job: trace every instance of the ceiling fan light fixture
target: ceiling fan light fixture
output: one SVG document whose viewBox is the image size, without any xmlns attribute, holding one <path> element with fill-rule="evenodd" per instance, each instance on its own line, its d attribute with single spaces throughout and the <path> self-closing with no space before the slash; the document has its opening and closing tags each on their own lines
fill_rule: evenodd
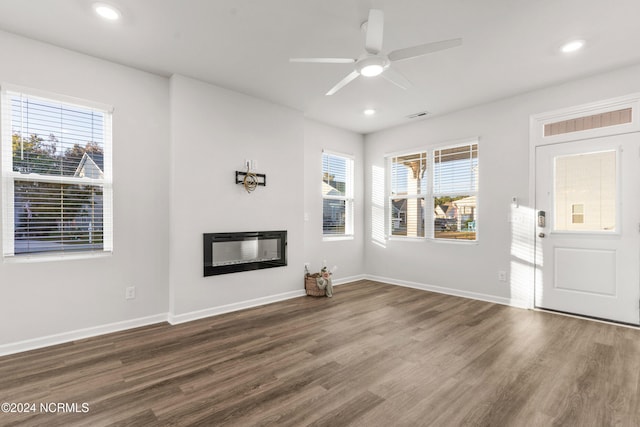
<svg viewBox="0 0 640 427">
<path fill-rule="evenodd" d="M 377 64 L 371 64 L 373 65 L 368 65 L 362 68 L 360 71 L 361 74 L 366 77 L 373 77 L 381 74 L 384 68 L 381 65 Z"/>
<path fill-rule="evenodd" d="M 367 56 L 358 60 L 356 64 L 356 69 L 359 74 L 368 77 L 373 77 L 381 74 L 384 70 L 389 64 L 388 60 L 381 56 L 371 55 L 372 56 Z"/>
</svg>

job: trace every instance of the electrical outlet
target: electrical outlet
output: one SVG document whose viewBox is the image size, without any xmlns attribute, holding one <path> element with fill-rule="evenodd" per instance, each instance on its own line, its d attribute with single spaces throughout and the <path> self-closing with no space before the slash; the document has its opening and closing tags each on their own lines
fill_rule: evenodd
<svg viewBox="0 0 640 427">
<path fill-rule="evenodd" d="M 501 271 L 503 270 L 499 271 L 498 272 L 498 280 L 504 282 L 508 281 L 507 280 L 507 275 L 506 271 Z"/>
<path fill-rule="evenodd" d="M 133 286 L 129 287 L 128 286 L 125 290 L 125 299 L 134 299 L 136 295 L 135 294 L 135 287 Z"/>
</svg>

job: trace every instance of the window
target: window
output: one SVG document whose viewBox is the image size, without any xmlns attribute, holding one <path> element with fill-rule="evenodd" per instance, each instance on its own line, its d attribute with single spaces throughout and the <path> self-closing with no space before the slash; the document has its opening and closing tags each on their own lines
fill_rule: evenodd
<svg viewBox="0 0 640 427">
<path fill-rule="evenodd" d="M 474 143 L 433 150 L 433 188 L 432 192 L 434 217 L 433 221 L 434 239 L 453 239 L 476 240 L 477 214 L 478 164 L 478 143 Z"/>
<path fill-rule="evenodd" d="M 425 226 L 424 215 L 426 188 L 425 174 L 427 167 L 427 152 L 422 152 L 396 157 L 392 157 L 390 161 L 391 185 L 390 207 L 391 217 L 390 228 L 392 236 L 417 237 L 425 237 Z"/>
<path fill-rule="evenodd" d="M 616 232 L 618 190 L 618 179 L 619 169 L 616 150 L 609 151 L 563 155 L 554 158 L 554 218 L 553 227 L 554 231 L 573 231 Z"/>
<path fill-rule="evenodd" d="M 111 191 L 111 114 L 109 108 L 89 104 L 79 105 L 77 100 L 68 101 L 59 97 L 43 97 L 17 90 L 13 91 L 3 88 L 1 95 L 2 127 L 2 171 L 3 253 L 5 257 L 30 254 L 53 254 L 99 252 L 112 251 Z"/>
<path fill-rule="evenodd" d="M 573 204 L 572 207 L 572 224 L 584 224 L 584 204 Z"/>
<path fill-rule="evenodd" d="M 389 227 L 391 236 L 421 238 L 476 240 L 477 233 L 478 163 L 478 145 L 476 140 L 468 143 L 398 156 L 389 158 L 390 183 L 389 208 Z"/>
<path fill-rule="evenodd" d="M 322 157 L 322 186 L 323 208 L 323 236 L 328 237 L 349 236 L 353 236 L 353 206 L 354 202 L 353 189 L 353 159 L 348 156 L 323 152 Z"/>
</svg>

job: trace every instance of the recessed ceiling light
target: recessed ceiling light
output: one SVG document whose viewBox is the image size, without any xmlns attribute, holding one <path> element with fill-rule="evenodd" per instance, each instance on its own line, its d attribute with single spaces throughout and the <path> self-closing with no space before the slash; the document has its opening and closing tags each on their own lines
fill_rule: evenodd
<svg viewBox="0 0 640 427">
<path fill-rule="evenodd" d="M 586 41 L 582 40 L 574 40 L 569 42 L 562 45 L 561 50 L 564 53 L 569 53 L 577 51 L 584 47 Z"/>
<path fill-rule="evenodd" d="M 376 110 L 374 109 L 366 109 L 363 111 L 364 115 L 371 116 L 375 114 L 376 112 Z"/>
<path fill-rule="evenodd" d="M 114 7 L 108 4 L 104 3 L 94 3 L 93 7 L 96 13 L 101 17 L 107 20 L 114 21 L 120 19 L 121 15 L 120 11 Z"/>
</svg>

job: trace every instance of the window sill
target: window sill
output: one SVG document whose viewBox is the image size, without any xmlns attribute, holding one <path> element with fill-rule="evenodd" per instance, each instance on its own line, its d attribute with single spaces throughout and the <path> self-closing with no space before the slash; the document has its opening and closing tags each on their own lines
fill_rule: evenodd
<svg viewBox="0 0 640 427">
<path fill-rule="evenodd" d="M 388 235 L 387 240 L 392 241 L 397 241 L 402 242 L 400 241 L 416 242 L 420 242 L 425 241 L 428 239 L 424 237 L 416 237 L 396 236 L 389 236 Z"/>
<path fill-rule="evenodd" d="M 445 244 L 466 245 L 478 245 L 480 241 L 476 240 L 454 239 L 449 239 L 425 237 L 412 237 L 392 236 L 388 236 L 386 240 L 391 241 L 404 242 L 402 241 L 411 242 L 434 242 L 438 244 L 447 243 Z"/>
<path fill-rule="evenodd" d="M 113 255 L 113 252 L 109 251 L 105 251 L 103 252 L 89 253 L 59 254 L 25 254 L 10 256 L 5 256 L 3 259 L 4 263 L 28 263 L 49 262 L 92 259 L 109 257 Z"/>
<path fill-rule="evenodd" d="M 476 240 L 454 239 L 444 239 L 430 238 L 427 240 L 432 241 L 438 243 L 438 244 L 445 243 L 457 245 L 478 245 L 480 241 Z"/>
<path fill-rule="evenodd" d="M 334 241 L 343 241 L 354 240 L 354 236 L 352 235 L 343 235 L 339 236 L 323 236 L 323 242 Z"/>
</svg>

